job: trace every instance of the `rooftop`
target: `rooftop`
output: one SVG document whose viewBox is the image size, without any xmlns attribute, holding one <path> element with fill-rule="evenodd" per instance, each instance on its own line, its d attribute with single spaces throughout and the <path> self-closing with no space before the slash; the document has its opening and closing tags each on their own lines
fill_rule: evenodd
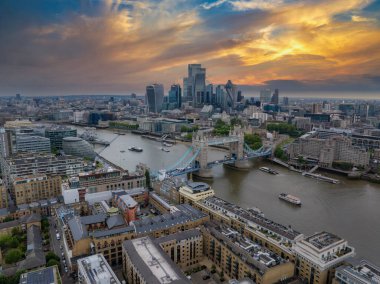
<svg viewBox="0 0 380 284">
<path fill-rule="evenodd" d="M 207 183 L 201 182 L 188 182 L 187 185 L 187 187 L 191 189 L 194 192 L 192 193 L 197 193 L 205 191 L 210 189 L 210 187 Z"/>
<path fill-rule="evenodd" d="M 202 201 L 203 204 L 207 206 L 212 208 L 213 210 L 218 211 L 226 216 L 236 218 L 249 225 L 253 223 L 285 238 L 294 241 L 299 235 L 300 237 L 301 233 L 291 228 L 275 222 L 271 220 L 266 218 L 259 213 L 252 210 L 246 210 L 236 205 L 214 196 L 213 197 L 209 197 Z"/>
<path fill-rule="evenodd" d="M 341 238 L 331 233 L 325 232 L 320 232 L 306 238 L 305 241 L 309 242 L 311 244 L 315 247 L 320 250 L 338 242 L 342 240 Z"/>
<path fill-rule="evenodd" d="M 20 284 L 48 284 L 59 283 L 57 278 L 58 274 L 59 276 L 57 267 L 55 266 L 45 268 L 41 269 L 22 274 L 20 278 Z"/>
<path fill-rule="evenodd" d="M 163 250 L 149 237 L 145 237 L 123 242 L 123 248 L 127 253 L 133 264 L 142 276 L 146 283 L 153 284 L 186 283 L 190 283 L 186 277 Z"/>
<path fill-rule="evenodd" d="M 211 233 L 214 237 L 226 245 L 231 251 L 237 255 L 246 259 L 246 262 L 257 270 L 263 275 L 267 269 L 271 267 L 279 265 L 286 262 L 286 261 L 276 254 L 263 247 L 259 244 L 247 238 L 239 232 L 232 229 L 223 225 L 219 225 L 210 222 L 205 224 L 205 229 Z"/>
<path fill-rule="evenodd" d="M 380 283 L 380 268 L 364 260 L 362 260 L 358 265 L 354 266 L 342 266 L 338 268 L 337 267 L 336 274 L 335 274 L 337 278 L 345 277 L 353 281 L 357 281 L 354 283 L 372 284 L 376 284 Z"/>
<path fill-rule="evenodd" d="M 79 259 L 78 262 L 78 275 L 79 273 L 86 279 L 85 283 L 92 283 L 94 284 L 101 283 L 120 284 L 120 282 L 102 254 L 93 255 Z"/>
</svg>

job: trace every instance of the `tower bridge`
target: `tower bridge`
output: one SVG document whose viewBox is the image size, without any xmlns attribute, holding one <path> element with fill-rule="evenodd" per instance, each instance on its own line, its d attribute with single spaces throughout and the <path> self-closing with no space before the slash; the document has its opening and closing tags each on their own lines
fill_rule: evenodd
<svg viewBox="0 0 380 284">
<path fill-rule="evenodd" d="M 254 150 L 244 143 L 244 133 L 240 127 L 234 127 L 226 137 L 209 137 L 204 135 L 199 131 L 193 136 L 192 145 L 177 162 L 173 165 L 157 172 L 153 172 L 151 176 L 162 178 L 165 176 L 177 176 L 193 172 L 197 175 L 203 178 L 212 178 L 212 167 L 221 164 L 228 164 L 236 168 L 243 169 L 250 168 L 249 159 L 272 156 L 272 148 L 266 148 L 262 147 L 258 150 Z M 210 146 L 216 146 L 221 145 L 228 146 L 228 153 L 222 160 L 208 161 L 208 151 Z"/>
</svg>

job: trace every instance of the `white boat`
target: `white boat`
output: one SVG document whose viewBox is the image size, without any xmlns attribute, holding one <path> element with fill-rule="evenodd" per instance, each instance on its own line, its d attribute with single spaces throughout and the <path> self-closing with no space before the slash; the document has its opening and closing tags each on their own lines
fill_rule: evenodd
<svg viewBox="0 0 380 284">
<path fill-rule="evenodd" d="M 301 206 L 301 200 L 298 198 L 292 195 L 286 193 L 282 193 L 279 195 L 279 199 L 281 199 L 288 202 L 293 204 L 296 205 Z"/>
<path fill-rule="evenodd" d="M 165 152 L 170 152 L 170 150 L 166 148 L 162 147 L 161 146 L 161 150 Z"/>
<path fill-rule="evenodd" d="M 166 147 L 171 147 L 174 145 L 172 144 L 167 142 L 163 142 L 163 145 Z"/>
<path fill-rule="evenodd" d="M 259 169 L 264 172 L 265 172 L 275 175 L 279 174 L 278 172 L 274 170 L 267 167 L 260 167 Z"/>
</svg>

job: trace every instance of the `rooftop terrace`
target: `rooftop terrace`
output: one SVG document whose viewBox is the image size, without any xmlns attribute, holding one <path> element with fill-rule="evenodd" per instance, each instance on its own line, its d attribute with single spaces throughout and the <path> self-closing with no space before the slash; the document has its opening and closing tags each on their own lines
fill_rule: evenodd
<svg viewBox="0 0 380 284">
<path fill-rule="evenodd" d="M 302 234 L 301 233 L 291 228 L 275 222 L 269 219 L 264 217 L 260 212 L 256 212 L 253 210 L 246 210 L 236 205 L 214 196 L 213 197 L 209 197 L 202 201 L 206 206 L 210 207 L 214 210 L 218 211 L 227 216 L 238 219 L 247 224 L 253 223 L 285 238 L 292 241 Z"/>
</svg>

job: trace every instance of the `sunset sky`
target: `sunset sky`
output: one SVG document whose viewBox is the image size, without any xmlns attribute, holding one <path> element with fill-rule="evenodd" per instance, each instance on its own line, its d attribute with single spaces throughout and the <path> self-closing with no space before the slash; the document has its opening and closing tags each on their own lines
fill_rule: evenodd
<svg viewBox="0 0 380 284">
<path fill-rule="evenodd" d="M 345 91 L 364 92 L 380 92 L 380 1 L 362 0 L 310 0 L 306 1 L 288 0 L 220 0 L 216 1 L 164 0 L 138 1 L 62 0 L 0 0 L 0 95 L 13 95 L 18 92 L 25 95 L 106 94 L 128 94 L 132 92 L 143 94 L 146 85 L 155 82 L 164 83 L 167 90 L 170 83 L 182 83 L 189 63 L 202 63 L 207 69 L 207 81 L 215 84 L 224 83 L 229 79 L 251 91 L 270 86 L 289 92 L 315 91 L 338 92 Z"/>
</svg>

